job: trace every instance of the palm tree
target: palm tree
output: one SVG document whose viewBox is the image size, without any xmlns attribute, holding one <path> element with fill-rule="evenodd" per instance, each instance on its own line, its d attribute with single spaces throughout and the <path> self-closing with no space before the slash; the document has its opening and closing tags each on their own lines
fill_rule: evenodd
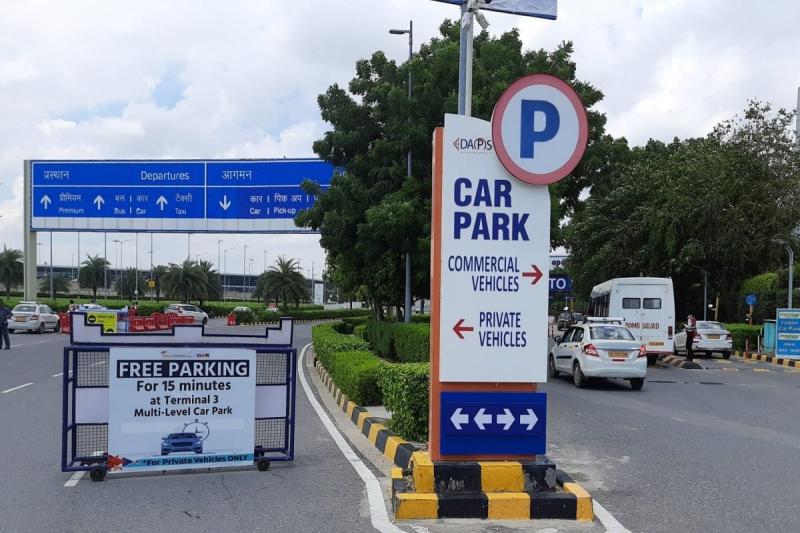
<svg viewBox="0 0 800 533">
<path fill-rule="evenodd" d="M 162 285 L 164 277 L 168 271 L 168 267 L 164 265 L 159 265 L 154 267 L 153 272 L 153 279 L 155 283 L 154 289 L 155 293 L 156 301 L 159 302 L 163 287 Z"/>
<path fill-rule="evenodd" d="M 4 243 L 3 251 L 0 254 L 0 282 L 5 286 L 6 292 L 6 296 L 10 296 L 11 287 L 17 285 L 23 281 L 23 265 L 22 261 L 23 255 L 21 250 L 15 249 L 8 249 Z"/>
<path fill-rule="evenodd" d="M 146 285 L 146 281 L 144 273 L 133 268 L 129 268 L 124 271 L 116 281 L 114 287 L 116 292 L 119 296 L 132 301 L 134 298 L 134 292 L 137 288 L 137 277 L 138 279 L 138 287 L 143 289 Z"/>
<path fill-rule="evenodd" d="M 305 279 L 299 270 L 299 266 L 296 260 L 286 258 L 282 256 L 276 260 L 276 265 L 271 267 L 258 278 L 254 295 L 258 299 L 263 299 L 267 303 L 272 299 L 281 299 L 285 308 L 290 300 L 299 306 L 300 300 L 308 298 L 308 287 Z"/>
<path fill-rule="evenodd" d="M 71 284 L 69 279 L 59 276 L 53 276 L 53 296 L 54 298 L 61 294 L 69 294 L 71 290 Z M 50 278 L 48 275 L 47 277 L 41 278 L 39 286 L 39 293 L 44 293 L 50 296 Z"/>
<path fill-rule="evenodd" d="M 199 304 L 202 306 L 205 300 L 212 300 L 212 301 L 221 299 L 222 290 L 218 272 L 213 268 L 213 264 L 209 261 L 201 260 L 196 265 L 198 269 L 202 272 L 206 279 L 206 286 L 204 292 L 195 294 L 195 297 L 199 300 Z"/>
<path fill-rule="evenodd" d="M 111 265 L 107 260 L 96 255 L 92 256 L 87 254 L 87 260 L 84 261 L 79 271 L 78 281 L 81 288 L 91 288 L 94 300 L 97 296 L 97 290 L 99 286 L 103 286 L 105 281 L 105 270 Z"/>
<path fill-rule="evenodd" d="M 170 263 L 169 268 L 163 277 L 162 281 L 164 289 L 168 296 L 172 298 L 179 298 L 183 302 L 188 302 L 197 295 L 205 295 L 208 291 L 208 278 L 201 268 L 199 268 L 196 262 L 187 259 L 181 264 Z"/>
</svg>

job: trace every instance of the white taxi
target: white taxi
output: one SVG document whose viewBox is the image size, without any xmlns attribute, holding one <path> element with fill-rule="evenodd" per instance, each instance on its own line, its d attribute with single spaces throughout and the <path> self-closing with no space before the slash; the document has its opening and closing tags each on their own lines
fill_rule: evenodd
<svg viewBox="0 0 800 533">
<path fill-rule="evenodd" d="M 571 374 L 576 387 L 584 387 L 590 378 L 618 378 L 628 380 L 633 390 L 639 390 L 643 387 L 647 371 L 647 350 L 634 336 L 628 328 L 621 324 L 621 319 L 594 319 L 588 318 L 586 322 L 572 326 L 560 337 L 556 337 L 548 358 L 548 373 L 551 378 L 559 377 L 560 372 Z"/>
<path fill-rule="evenodd" d="M 732 351 L 732 335 L 721 323 L 713 321 L 697 321 L 696 326 L 696 332 L 693 341 L 693 353 L 703 352 L 710 358 L 713 352 L 718 352 L 722 354 L 723 358 L 729 359 Z M 686 332 L 685 327 L 680 331 L 674 335 L 674 352 L 676 355 L 680 352 L 686 352 Z"/>
<path fill-rule="evenodd" d="M 26 331 L 39 333 L 43 333 L 50 328 L 55 332 L 60 331 L 60 324 L 59 317 L 48 305 L 40 304 L 36 302 L 21 302 L 12 309 L 12 316 L 8 322 L 8 332 L 13 333 L 20 331 Z"/>
</svg>

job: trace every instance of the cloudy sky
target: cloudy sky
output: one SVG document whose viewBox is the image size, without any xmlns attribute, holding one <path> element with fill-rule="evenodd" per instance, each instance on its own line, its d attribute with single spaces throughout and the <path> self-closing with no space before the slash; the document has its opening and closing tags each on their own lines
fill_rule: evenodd
<svg viewBox="0 0 800 533">
<path fill-rule="evenodd" d="M 405 26 L 413 18 L 417 43 L 432 38 L 443 18 L 456 18 L 459 8 L 427 0 L 172 1 L 0 1 L 0 240 L 11 247 L 22 247 L 22 179 L 24 159 L 67 158 L 254 158 L 314 156 L 310 145 L 325 131 L 315 100 L 333 81 L 344 85 L 352 76 L 355 62 L 379 49 L 401 62 L 407 53 L 405 37 L 388 35 L 388 28 Z M 704 0 L 560 0 L 557 22 L 487 12 L 493 35 L 519 26 L 526 48 L 551 48 L 563 40 L 574 40 L 579 77 L 593 83 L 606 94 L 600 109 L 608 115 L 608 131 L 633 143 L 705 134 L 716 123 L 740 111 L 751 97 L 794 109 L 800 80 L 798 65 L 800 1 Z M 191 252 L 216 262 L 218 238 L 223 238 L 230 272 L 242 272 L 244 243 L 257 271 L 262 268 L 265 249 L 270 263 L 280 254 L 301 259 L 303 268 L 320 268 L 325 257 L 315 235 L 279 236 L 194 235 Z M 181 261 L 187 255 L 186 236 L 155 235 L 153 260 L 157 263 Z M 73 233 L 55 234 L 54 263 L 67 265 L 76 260 L 77 237 Z M 103 234 L 81 234 L 81 253 L 103 254 Z M 149 268 L 149 237 L 139 236 L 139 266 Z M 123 262 L 128 267 L 134 259 L 133 243 L 124 245 Z M 49 254 L 49 234 L 40 237 L 43 264 Z M 116 265 L 116 255 L 110 239 L 133 237 L 109 234 L 109 259 Z"/>
</svg>

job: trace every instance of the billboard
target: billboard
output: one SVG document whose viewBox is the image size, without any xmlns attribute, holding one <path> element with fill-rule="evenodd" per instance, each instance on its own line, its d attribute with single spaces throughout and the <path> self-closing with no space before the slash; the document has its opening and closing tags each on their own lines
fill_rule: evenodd
<svg viewBox="0 0 800 533">
<path fill-rule="evenodd" d="M 480 9 L 512 14 L 555 20 L 557 17 L 557 0 L 487 0 L 484 4 L 479 5 Z M 465 3 L 460 0 L 434 0 L 436 1 L 458 5 Z"/>
</svg>

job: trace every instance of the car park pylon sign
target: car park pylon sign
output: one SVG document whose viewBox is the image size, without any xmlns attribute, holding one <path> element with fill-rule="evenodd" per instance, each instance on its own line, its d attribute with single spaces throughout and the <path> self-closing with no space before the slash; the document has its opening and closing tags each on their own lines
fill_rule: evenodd
<svg viewBox="0 0 800 533">
<path fill-rule="evenodd" d="M 588 135 L 586 114 L 575 92 L 565 83 L 551 76 L 535 75 L 518 80 L 501 96 L 491 122 L 465 116 L 446 114 L 444 127 L 434 132 L 434 154 L 431 291 L 431 390 L 430 449 L 432 460 L 506 459 L 528 457 L 544 452 L 546 428 L 546 397 L 536 392 L 536 383 L 546 381 L 550 234 L 550 197 L 547 185 L 567 176 L 581 159 Z"/>
</svg>

